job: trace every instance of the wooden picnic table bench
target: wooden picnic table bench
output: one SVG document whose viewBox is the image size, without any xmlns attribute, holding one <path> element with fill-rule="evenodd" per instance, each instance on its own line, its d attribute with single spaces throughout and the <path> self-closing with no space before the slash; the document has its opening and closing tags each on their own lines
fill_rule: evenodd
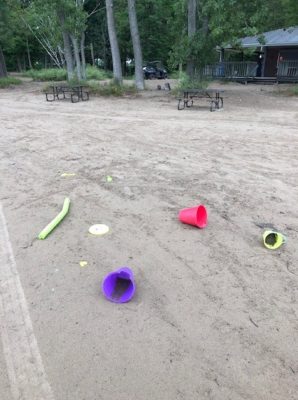
<svg viewBox="0 0 298 400">
<path fill-rule="evenodd" d="M 189 108 L 193 106 L 193 99 L 195 98 L 199 99 L 202 98 L 206 98 L 210 103 L 210 111 L 214 111 L 223 108 L 223 98 L 222 96 L 223 90 L 215 89 L 185 89 L 182 96 L 178 100 L 178 110 L 182 110 L 186 107 Z"/>
<path fill-rule="evenodd" d="M 50 86 L 50 91 L 45 92 L 46 96 L 46 100 L 50 102 L 57 100 L 63 100 L 69 98 L 70 98 L 71 102 L 74 103 L 81 101 L 85 101 L 89 100 L 89 92 L 85 90 L 84 91 L 84 86 L 79 85 L 77 86 L 70 86 L 56 85 L 54 86 Z"/>
</svg>

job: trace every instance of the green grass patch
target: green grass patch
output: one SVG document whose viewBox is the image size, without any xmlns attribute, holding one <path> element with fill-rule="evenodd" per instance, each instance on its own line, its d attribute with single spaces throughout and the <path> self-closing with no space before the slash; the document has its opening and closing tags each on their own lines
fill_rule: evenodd
<svg viewBox="0 0 298 400">
<path fill-rule="evenodd" d="M 179 79 L 180 75 L 180 71 L 172 71 L 171 73 L 170 71 L 169 78 L 170 79 Z"/>
<path fill-rule="evenodd" d="M 124 81 L 125 80 L 129 80 L 130 81 L 135 80 L 135 75 L 126 75 L 128 76 L 123 76 Z"/>
<path fill-rule="evenodd" d="M 67 79 L 67 73 L 65 69 L 53 68 L 49 68 L 51 69 L 46 69 L 36 70 L 32 69 L 28 71 L 26 71 L 24 75 L 28 77 L 30 77 L 35 81 L 63 81 Z"/>
<path fill-rule="evenodd" d="M 86 84 L 91 94 L 97 95 L 100 96 L 109 96 L 120 97 L 126 95 L 135 95 L 137 92 L 135 86 L 131 85 L 118 85 L 116 84 L 112 81 L 108 83 L 100 84 L 98 82 L 94 81 L 90 81 L 86 83 Z"/>
<path fill-rule="evenodd" d="M 283 96 L 291 97 L 292 96 L 298 96 L 298 84 L 294 84 L 291 86 L 283 87 L 282 85 L 278 85 L 277 89 L 275 92 L 275 94 Z"/>
<path fill-rule="evenodd" d="M 12 77 L 3 77 L 5 78 L 0 78 L 0 88 L 4 88 L 8 87 L 12 85 L 18 85 L 22 84 L 22 81 L 19 79 Z"/>
<path fill-rule="evenodd" d="M 112 78 L 112 73 L 108 71 L 105 71 L 96 67 L 87 65 L 89 66 L 86 67 L 86 74 L 87 80 L 103 80 Z"/>
<path fill-rule="evenodd" d="M 137 91 L 134 85 L 117 85 L 112 81 L 108 83 L 100 83 L 96 80 L 82 81 L 78 82 L 74 80 L 65 85 L 71 87 L 79 85 L 84 87 L 88 90 L 91 95 L 98 96 L 108 96 L 119 97 L 129 95 L 136 95 Z M 43 88 L 43 92 L 52 92 L 52 85 L 48 84 Z"/>
<path fill-rule="evenodd" d="M 298 96 L 298 85 L 295 86 L 290 89 L 290 90 L 293 96 Z"/>
<path fill-rule="evenodd" d="M 24 73 L 25 76 L 30 77 L 35 81 L 63 81 L 67 80 L 67 71 L 64 69 L 54 68 L 46 69 L 36 70 L 32 69 Z M 103 80 L 111 78 L 112 74 L 96 67 L 90 66 L 88 65 L 86 68 L 86 74 L 87 80 Z"/>
</svg>

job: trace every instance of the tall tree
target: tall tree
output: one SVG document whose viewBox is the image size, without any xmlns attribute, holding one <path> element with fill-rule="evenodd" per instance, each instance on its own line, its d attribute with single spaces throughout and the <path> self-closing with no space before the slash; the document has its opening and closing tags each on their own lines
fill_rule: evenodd
<svg viewBox="0 0 298 400">
<path fill-rule="evenodd" d="M 15 12 L 18 16 L 23 26 L 25 27 L 24 32 L 27 33 L 23 35 L 28 39 L 28 34 L 31 33 L 31 41 L 36 42 L 36 41 L 40 44 L 56 67 L 62 68 L 65 63 L 65 59 L 62 51 L 63 43 L 62 45 L 61 24 L 57 17 L 55 10 L 47 4 L 40 3 L 39 1 L 35 1 L 31 0 L 30 5 L 31 6 L 15 7 Z M 26 48 L 29 66 L 31 69 L 29 57 L 30 56 L 29 51 L 32 46 L 29 47 L 29 40 L 26 40 Z"/>
<path fill-rule="evenodd" d="M 59 7 L 56 12 L 61 25 L 62 34 L 64 46 L 64 54 L 66 63 L 67 71 L 67 76 L 68 80 L 72 80 L 74 76 L 74 65 L 71 47 L 71 44 L 69 32 L 67 28 L 66 21 L 65 11 L 63 7 Z"/>
<path fill-rule="evenodd" d="M 117 65 L 114 69 L 116 80 L 122 81 L 121 64 L 114 45 L 115 37 L 122 60 L 137 58 L 134 54 L 134 45 L 130 28 L 128 0 L 107 0 L 108 8 L 104 7 L 104 0 L 0 0 L 0 38 L 2 74 L 5 74 L 3 54 L 9 70 L 15 69 L 18 64 L 20 68 L 38 64 L 49 59 L 52 66 L 64 67 L 66 57 L 69 79 L 81 70 L 80 76 L 84 78 L 84 55 L 85 49 L 84 36 L 86 35 L 88 53 L 86 54 L 87 62 L 91 62 L 93 58 L 104 60 L 105 68 L 112 68 L 112 59 Z M 172 67 L 186 66 L 190 75 L 203 64 L 217 60 L 215 46 L 227 43 L 237 43 L 237 38 L 261 33 L 270 30 L 298 25 L 298 0 L 145 0 L 139 1 L 133 0 L 139 22 L 138 27 L 143 57 L 145 61 L 158 60 L 166 62 Z M 110 23 L 115 35 L 111 34 L 111 45 L 109 45 L 109 31 L 107 24 L 107 15 L 115 16 L 115 23 Z M 90 56 L 90 51 L 94 53 L 94 57 Z M 115 24 L 117 28 L 117 37 L 115 31 Z"/>
<path fill-rule="evenodd" d="M 3 51 L 3 45 L 5 41 L 5 39 L 7 28 L 6 28 L 8 9 L 7 4 L 3 2 L 1 3 L 0 4 L 0 78 L 8 76 L 7 75 L 7 71 L 6 64 Z"/>
<path fill-rule="evenodd" d="M 197 0 L 188 0 L 188 35 L 190 44 L 193 40 L 197 31 Z M 190 78 L 194 78 L 195 72 L 195 60 L 194 56 L 190 51 L 189 57 L 187 61 L 187 73 Z"/>
<path fill-rule="evenodd" d="M 48 17 L 44 20 L 47 21 L 59 20 L 56 24 L 57 30 L 59 33 L 59 39 L 63 40 L 64 54 L 66 63 L 68 80 L 73 79 L 75 70 L 74 69 L 74 64 L 76 67 L 77 80 L 81 80 L 85 75 L 84 36 L 88 14 L 84 10 L 84 0 L 53 0 L 50 2 L 45 2 L 42 0 L 30 0 L 35 5 L 38 14 L 44 14 Z M 44 29 L 44 37 L 47 39 L 51 32 L 48 28 L 51 28 L 51 25 L 48 27 L 42 18 L 42 26 Z M 81 56 L 82 56 L 83 64 L 81 61 Z M 48 43 L 49 39 L 45 41 Z"/>
<path fill-rule="evenodd" d="M 88 15 L 84 10 L 84 0 L 71 0 L 69 8 L 70 14 L 68 19 L 68 23 L 69 33 L 72 41 L 74 54 L 76 64 L 77 80 L 86 79 L 85 64 L 85 33 Z"/>
<path fill-rule="evenodd" d="M 135 5 L 135 0 L 128 0 L 128 6 L 129 18 L 130 28 L 133 46 L 134 55 L 135 69 L 135 80 L 136 88 L 140 90 L 144 90 L 143 62 L 142 55 L 142 51 L 141 47 L 139 34 L 137 20 Z"/>
<path fill-rule="evenodd" d="M 2 48 L 1 49 L 1 44 L 0 47 L 0 78 L 6 77 L 7 76 L 7 72 L 5 60 Z"/>
<path fill-rule="evenodd" d="M 109 37 L 112 55 L 113 69 L 114 80 L 117 84 L 121 85 L 123 80 L 122 75 L 121 61 L 119 47 L 118 42 L 115 25 L 114 12 L 114 7 L 113 0 L 106 0 L 106 6 L 107 20 Z"/>
</svg>

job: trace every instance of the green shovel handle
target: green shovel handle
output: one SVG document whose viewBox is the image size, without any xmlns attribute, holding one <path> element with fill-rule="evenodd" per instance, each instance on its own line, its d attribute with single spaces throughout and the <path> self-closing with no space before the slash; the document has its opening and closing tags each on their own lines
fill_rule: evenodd
<svg viewBox="0 0 298 400">
<path fill-rule="evenodd" d="M 61 211 L 43 230 L 39 233 L 38 238 L 42 240 L 46 238 L 51 231 L 60 223 L 67 214 L 69 210 L 70 203 L 70 199 L 69 198 L 65 198 L 62 210 Z"/>
</svg>

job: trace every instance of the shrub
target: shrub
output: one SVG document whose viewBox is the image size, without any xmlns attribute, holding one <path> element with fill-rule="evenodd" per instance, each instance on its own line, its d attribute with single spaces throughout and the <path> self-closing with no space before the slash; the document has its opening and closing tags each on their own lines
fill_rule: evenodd
<svg viewBox="0 0 298 400">
<path fill-rule="evenodd" d="M 293 96 L 298 96 L 298 85 L 296 85 L 292 87 L 291 90 Z"/>
<path fill-rule="evenodd" d="M 67 73 L 65 69 L 53 68 L 48 69 L 42 69 L 38 70 L 36 69 L 32 69 L 26 72 L 25 76 L 31 77 L 34 81 L 63 81 L 67 79 Z M 97 68 L 98 67 L 89 66 L 89 64 L 86 68 L 86 72 L 87 80 L 102 80 L 111 78 L 111 73 Z"/>
<path fill-rule="evenodd" d="M 180 75 L 180 73 L 177 69 L 177 71 L 174 71 L 169 74 L 169 78 L 172 79 L 179 79 Z"/>
<path fill-rule="evenodd" d="M 284 96 L 298 96 L 298 85 L 296 84 L 292 84 L 294 85 L 283 87 L 282 85 L 278 85 L 277 89 L 275 90 L 274 94 Z"/>
<path fill-rule="evenodd" d="M 122 85 L 118 85 L 113 82 L 113 81 L 109 83 L 105 84 L 99 84 L 99 83 L 95 81 L 91 81 L 86 84 L 88 86 L 90 93 L 101 96 L 111 96 L 120 97 L 124 95 L 127 95 L 136 94 L 136 89 L 134 86 Z"/>
<path fill-rule="evenodd" d="M 86 74 L 87 80 L 101 80 L 108 79 L 112 77 L 112 74 L 96 67 L 88 65 L 86 68 Z"/>
<path fill-rule="evenodd" d="M 179 77 L 179 82 L 177 86 L 173 91 L 172 89 L 172 94 L 175 95 L 179 94 L 181 92 L 186 89 L 206 89 L 208 86 L 210 81 L 206 80 L 206 78 L 203 78 L 199 75 L 192 79 L 189 78 L 186 73 L 182 72 Z"/>
<path fill-rule="evenodd" d="M 126 95 L 133 95 L 137 93 L 135 86 L 121 85 L 123 86 L 117 85 L 112 81 L 109 83 L 100 84 L 99 82 L 94 80 L 88 81 L 82 81 L 78 82 L 74 80 L 68 83 L 69 87 L 81 85 L 87 88 L 90 93 L 96 96 L 109 96 L 120 97 Z M 48 92 L 52 90 L 50 83 L 43 88 L 43 92 Z"/>
<path fill-rule="evenodd" d="M 8 87 L 12 85 L 18 85 L 22 84 L 22 81 L 19 79 L 12 77 L 3 77 L 5 78 L 0 78 L 0 88 L 4 88 Z"/>
<path fill-rule="evenodd" d="M 32 69 L 26 72 L 25 71 L 25 76 L 31 77 L 33 80 L 38 81 L 62 81 L 67 79 L 67 73 L 65 69 L 53 68 L 49 68 L 51 69 L 42 69 L 38 70 Z"/>
</svg>

